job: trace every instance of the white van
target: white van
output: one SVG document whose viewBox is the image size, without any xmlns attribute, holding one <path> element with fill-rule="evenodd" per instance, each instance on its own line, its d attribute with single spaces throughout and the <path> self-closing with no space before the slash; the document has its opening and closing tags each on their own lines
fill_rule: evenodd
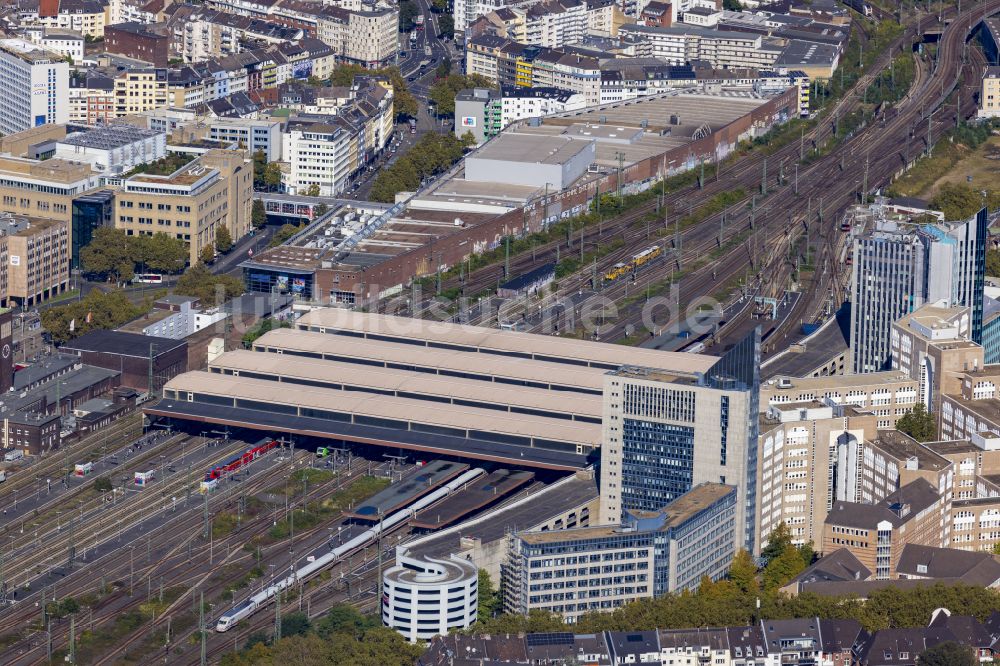
<svg viewBox="0 0 1000 666">
<path fill-rule="evenodd" d="M 15 449 L 7 452 L 4 456 L 4 462 L 14 462 L 20 460 L 24 458 L 24 451 Z"/>
</svg>

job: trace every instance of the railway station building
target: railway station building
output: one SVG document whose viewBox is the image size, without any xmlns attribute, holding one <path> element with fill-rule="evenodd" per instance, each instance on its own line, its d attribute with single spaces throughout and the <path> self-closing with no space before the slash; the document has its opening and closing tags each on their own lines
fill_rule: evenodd
<svg viewBox="0 0 1000 666">
<path fill-rule="evenodd" d="M 552 472 L 570 472 L 601 462 L 601 523 L 618 524 L 627 510 L 656 511 L 702 482 L 736 485 L 739 543 L 752 544 L 756 475 L 756 443 L 759 345 L 756 332 L 721 358 L 696 354 L 640 349 L 587 341 L 336 309 L 320 309 L 300 317 L 294 329 L 272 330 L 254 342 L 253 349 L 227 352 L 214 359 L 206 370 L 184 373 L 165 383 L 162 401 L 146 408 L 146 414 L 181 425 L 206 424 L 414 452 Z"/>
</svg>

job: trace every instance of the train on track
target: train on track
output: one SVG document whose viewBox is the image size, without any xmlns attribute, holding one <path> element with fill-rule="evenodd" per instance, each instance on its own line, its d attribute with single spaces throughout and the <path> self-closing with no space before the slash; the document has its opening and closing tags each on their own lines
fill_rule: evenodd
<svg viewBox="0 0 1000 666">
<path fill-rule="evenodd" d="M 279 592 L 295 585 L 300 581 L 342 558 L 344 555 L 370 544 L 378 538 L 379 534 L 387 531 L 412 517 L 416 512 L 444 498 L 486 472 L 480 468 L 473 468 L 439 489 L 418 500 L 408 507 L 385 517 L 382 521 L 371 528 L 300 567 L 289 575 L 252 596 L 221 615 L 216 625 L 216 632 L 225 632 L 237 623 L 255 612 Z"/>
<path fill-rule="evenodd" d="M 662 255 L 663 249 L 659 246 L 652 246 L 635 255 L 626 263 L 617 263 L 604 274 L 604 281 L 614 281 L 634 271 L 653 260 Z"/>
<path fill-rule="evenodd" d="M 220 479 L 225 476 L 236 472 L 261 456 L 267 453 L 279 445 L 278 441 L 270 439 L 263 439 L 241 454 L 228 461 L 210 468 L 206 473 L 201 486 L 201 491 L 206 492 L 213 489 Z"/>
</svg>

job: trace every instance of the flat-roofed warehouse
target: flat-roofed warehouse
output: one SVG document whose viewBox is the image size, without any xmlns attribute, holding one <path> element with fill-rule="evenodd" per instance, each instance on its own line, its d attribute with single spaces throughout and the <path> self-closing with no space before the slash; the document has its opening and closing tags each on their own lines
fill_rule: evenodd
<svg viewBox="0 0 1000 666">
<path fill-rule="evenodd" d="M 685 382 L 708 370 L 717 359 L 705 356 L 637 349 L 591 342 L 346 311 L 314 311 L 299 320 L 300 329 L 277 329 L 256 340 L 253 351 L 231 351 L 212 360 L 207 371 L 183 373 L 166 384 L 161 402 L 146 409 L 147 414 L 180 422 L 190 421 L 395 448 L 553 470 L 579 469 L 593 462 L 601 441 L 604 380 L 608 371 L 634 362 L 653 363 Z"/>
</svg>

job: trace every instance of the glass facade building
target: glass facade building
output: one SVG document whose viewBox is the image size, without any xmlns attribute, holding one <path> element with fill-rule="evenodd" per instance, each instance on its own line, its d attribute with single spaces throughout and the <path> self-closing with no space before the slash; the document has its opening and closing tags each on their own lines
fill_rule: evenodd
<svg viewBox="0 0 1000 666">
<path fill-rule="evenodd" d="M 71 268 L 78 269 L 80 265 L 80 250 L 91 242 L 95 230 L 102 226 L 113 226 L 114 208 L 114 192 L 110 190 L 102 190 L 75 198 L 72 202 Z"/>
</svg>

